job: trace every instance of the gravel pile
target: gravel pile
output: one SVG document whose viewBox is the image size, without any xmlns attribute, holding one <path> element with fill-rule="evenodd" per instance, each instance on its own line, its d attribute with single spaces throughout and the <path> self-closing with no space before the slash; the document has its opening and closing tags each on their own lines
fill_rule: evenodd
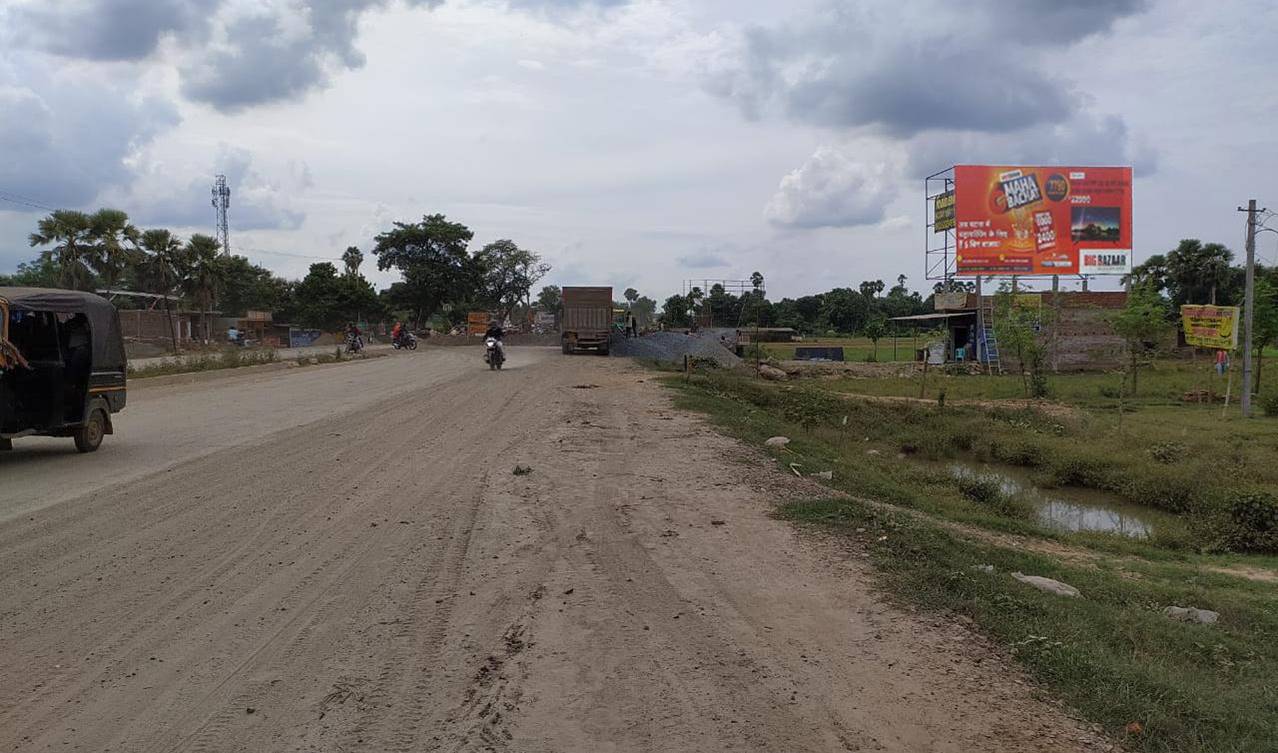
<svg viewBox="0 0 1278 753">
<path fill-rule="evenodd" d="M 715 339 L 670 332 L 656 332 L 636 338 L 624 339 L 614 339 L 610 346 L 611 353 L 620 356 L 651 359 L 664 362 L 682 363 L 684 356 L 689 355 L 695 358 L 710 360 L 723 368 L 735 368 L 742 360 Z"/>
</svg>

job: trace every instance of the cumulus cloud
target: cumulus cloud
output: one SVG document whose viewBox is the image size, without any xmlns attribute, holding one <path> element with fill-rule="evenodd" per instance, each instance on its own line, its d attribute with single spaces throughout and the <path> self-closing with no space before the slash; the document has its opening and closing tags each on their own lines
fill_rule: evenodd
<svg viewBox="0 0 1278 753">
<path fill-rule="evenodd" d="M 361 14 L 386 5 L 386 0 L 279 0 L 254 6 L 226 6 L 215 18 L 209 45 L 199 55 L 192 55 L 180 69 L 184 96 L 230 113 L 257 105 L 296 98 L 312 90 L 326 87 L 335 71 L 362 67 L 366 56 L 354 45 Z M 411 6 L 436 7 L 443 0 L 405 0 Z"/>
<path fill-rule="evenodd" d="M 921 134 L 908 142 L 909 174 L 918 179 L 954 164 L 1037 164 L 1091 165 L 1131 164 L 1137 176 L 1149 175 L 1157 170 L 1158 153 L 1140 139 L 1132 137 L 1125 122 L 1118 116 L 1080 112 L 1065 121 L 1039 124 L 1010 134 L 995 134 L 975 132 Z"/>
<path fill-rule="evenodd" d="M 21 29 L 27 42 L 46 51 L 61 55 L 103 61 L 139 60 L 152 54 L 166 35 L 199 34 L 206 26 L 209 15 L 223 0 L 65 0 L 61 2 L 44 2 L 16 7 L 6 21 L 9 26 Z"/>
<path fill-rule="evenodd" d="M 177 112 L 168 101 L 134 97 L 126 87 L 106 85 L 99 81 L 48 80 L 31 72 L 11 80 L 0 77 L 0 186 L 54 206 L 80 206 L 94 199 L 107 187 L 127 185 L 135 175 L 132 158 L 160 132 L 179 122 Z"/>
<path fill-rule="evenodd" d="M 359 20 L 367 12 L 389 6 L 392 0 L 260 0 L 250 3 L 227 0 L 72 0 L 55 3 L 39 1 L 0 11 L 10 43 L 68 57 L 104 61 L 137 61 L 153 55 L 167 36 L 181 39 L 179 73 L 183 96 L 225 112 L 237 112 L 258 105 L 290 100 L 328 86 L 336 72 L 363 67 L 366 55 L 356 46 Z M 618 6 L 629 0 L 511 0 L 509 8 L 526 11 Z M 437 8 L 445 0 L 398 0 L 409 7 Z"/>
<path fill-rule="evenodd" d="M 810 17 L 789 25 L 750 28 L 744 35 L 735 64 L 721 67 L 708 78 L 710 90 L 736 103 L 747 116 L 754 118 L 775 110 L 796 121 L 830 127 L 872 127 L 903 138 L 930 129 L 1013 131 L 1039 123 L 1068 119 L 1078 103 L 1070 82 L 1056 76 L 1050 55 L 1055 48 L 1107 30 L 1117 20 L 1144 9 L 1142 0 L 1088 0 L 1063 9 L 1047 0 L 1014 3 L 980 0 L 956 5 L 938 0 L 903 0 L 885 9 L 830 2 Z"/>
<path fill-rule="evenodd" d="M 764 210 L 765 218 L 775 226 L 796 228 L 843 227 L 874 224 L 883 220 L 888 206 L 897 196 L 897 169 L 883 160 L 870 160 L 859 157 L 849 147 L 821 146 L 805 163 L 782 178 L 778 189 Z"/>
</svg>

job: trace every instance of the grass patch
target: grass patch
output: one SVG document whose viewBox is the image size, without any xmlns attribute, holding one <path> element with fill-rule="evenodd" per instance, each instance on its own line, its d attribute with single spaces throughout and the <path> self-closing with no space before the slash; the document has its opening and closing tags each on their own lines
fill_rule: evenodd
<svg viewBox="0 0 1278 753">
<path fill-rule="evenodd" d="M 723 432 L 757 445 L 774 434 L 791 437 L 790 445 L 775 454 L 783 469 L 793 464 L 804 474 L 832 470 L 828 485 L 855 498 L 790 504 L 779 512 L 787 519 L 826 526 L 863 542 L 891 594 L 923 608 L 966 614 L 1063 699 L 1136 751 L 1274 751 L 1278 723 L 1278 588 L 1213 571 L 1228 565 L 1275 569 L 1278 558 L 1237 553 L 1268 550 L 1278 533 L 1278 509 L 1269 495 L 1275 486 L 1273 421 L 1220 422 L 1193 406 L 1145 404 L 1119 428 L 1089 409 L 1063 418 L 1014 403 L 1002 408 L 843 400 L 817 383 L 770 384 L 726 373 L 666 378 L 678 406 L 706 414 Z M 1025 466 L 1042 482 L 1101 489 L 1169 511 L 1148 541 L 1097 533 L 1063 533 L 1042 529 L 1019 500 L 991 479 L 957 477 L 943 465 L 914 462 L 897 455 L 936 460 L 967 457 Z M 932 519 L 859 501 L 871 499 L 984 529 L 1057 540 L 1091 554 L 1073 561 L 957 535 Z M 1038 592 L 1009 578 L 1012 570 L 1055 578 L 1080 588 L 1085 598 L 1071 601 Z M 1161 615 L 1171 605 L 1212 609 L 1222 615 L 1215 627 L 1175 623 Z M 1128 722 L 1140 722 L 1142 733 L 1124 733 Z M 996 567 L 993 575 L 972 569 L 980 563 Z"/>
<path fill-rule="evenodd" d="M 169 358 L 158 363 L 135 369 L 130 369 L 129 374 L 130 378 L 144 378 L 260 365 L 277 362 L 277 356 L 275 350 L 230 350 L 214 353 L 206 353 L 191 357 Z"/>
<path fill-rule="evenodd" d="M 1200 572 L 1179 565 L 1147 564 L 1133 576 L 1113 568 L 1070 565 L 1042 555 L 963 541 L 940 527 L 850 499 L 787 504 L 779 513 L 787 519 L 827 526 L 862 541 L 886 586 L 900 598 L 921 608 L 964 614 L 1005 645 L 1041 681 L 1089 719 L 1099 723 L 1133 750 L 1183 753 L 1272 751 L 1278 736 L 1278 694 L 1272 682 L 1278 667 L 1278 602 L 1270 586 Z M 1014 581 L 1008 574 L 1015 571 L 1048 576 L 1079 587 L 1084 598 L 1068 600 L 1045 594 Z M 1170 622 L 1160 611 L 1167 605 L 1190 605 L 1221 612 L 1220 622 L 1213 627 Z M 1144 732 L 1132 736 L 1123 730 L 1129 722 L 1140 722 Z M 990 575 L 973 569 L 977 564 L 992 564 L 996 571 Z"/>
</svg>

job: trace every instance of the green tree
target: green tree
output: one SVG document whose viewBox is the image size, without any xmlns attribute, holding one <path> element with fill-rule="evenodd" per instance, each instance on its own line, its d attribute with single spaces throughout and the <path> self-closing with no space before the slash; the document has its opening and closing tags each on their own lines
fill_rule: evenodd
<svg viewBox="0 0 1278 753">
<path fill-rule="evenodd" d="M 624 290 L 623 296 L 629 305 L 633 306 L 634 302 L 641 296 L 636 289 L 632 287 L 629 287 Z"/>
<path fill-rule="evenodd" d="M 758 291 L 762 290 L 764 282 L 764 277 L 760 272 L 754 271 L 751 275 L 751 283 L 753 290 Z"/>
<path fill-rule="evenodd" d="M 35 260 L 18 264 L 16 272 L 12 275 L 0 275 L 0 286 L 35 287 L 58 287 L 60 283 L 61 271 L 54 260 L 44 254 L 40 254 Z"/>
<path fill-rule="evenodd" d="M 95 247 L 91 262 L 107 288 L 114 288 L 122 275 L 140 260 L 139 246 L 140 234 L 137 228 L 129 222 L 128 214 L 120 210 L 108 208 L 102 208 L 90 216 L 91 234 Z"/>
<path fill-rule="evenodd" d="M 1052 315 L 1050 310 L 1020 305 L 1009 284 L 1004 283 L 995 296 L 995 327 L 1001 350 L 1013 354 L 1020 372 L 1026 397 L 1046 397 L 1048 393 L 1047 375 L 1048 342 L 1042 333 L 1051 329 L 1051 322 L 1043 322 L 1043 317 Z"/>
<path fill-rule="evenodd" d="M 428 319 L 449 302 L 470 300 L 482 283 L 482 271 L 466 251 L 474 232 L 462 224 L 448 221 L 443 214 L 426 215 L 419 223 L 395 223 L 392 229 L 378 235 L 372 253 L 377 257 L 379 270 L 397 268 L 403 277 L 402 300 L 409 301 L 418 323 Z"/>
<path fill-rule="evenodd" d="M 204 339 L 207 343 L 212 337 L 211 322 L 212 312 L 221 283 L 219 257 L 220 245 L 214 237 L 202 234 L 194 234 L 189 239 L 180 260 L 179 269 L 181 273 L 180 281 L 184 292 L 197 302 L 203 322 Z"/>
<path fill-rule="evenodd" d="M 357 246 L 351 246 L 346 249 L 341 258 L 344 265 L 345 274 L 349 276 L 354 276 L 359 274 L 359 270 L 364 258 L 363 254 Z"/>
<path fill-rule="evenodd" d="M 887 330 L 886 321 L 881 317 L 876 316 L 869 321 L 864 328 L 864 335 L 871 340 L 873 349 L 872 359 L 877 362 L 877 345 L 879 340 L 886 335 Z"/>
<path fill-rule="evenodd" d="M 1256 376 L 1254 388 L 1258 393 L 1260 390 L 1265 348 L 1278 343 L 1278 287 L 1269 279 L 1257 279 L 1254 288 L 1255 307 L 1253 317 L 1253 338 L 1254 356 L 1256 360 Z"/>
<path fill-rule="evenodd" d="M 829 326 L 839 332 L 851 333 L 862 329 L 868 317 L 869 307 L 866 297 L 860 293 L 849 288 L 836 288 L 823 295 L 822 315 Z"/>
<path fill-rule="evenodd" d="M 172 346 L 176 354 L 178 347 L 177 335 L 170 297 L 176 288 L 181 274 L 179 270 L 182 263 L 184 250 L 182 242 L 167 229 L 151 229 L 142 232 L 139 241 L 141 254 L 134 269 L 136 278 L 142 289 L 164 296 L 163 303 L 169 324 Z"/>
<path fill-rule="evenodd" d="M 1166 255 L 1164 267 L 1165 283 L 1169 296 L 1175 309 L 1186 303 L 1218 303 L 1226 303 L 1234 299 L 1234 291 L 1225 291 L 1231 280 L 1231 262 L 1234 254 L 1223 245 L 1216 243 L 1204 244 L 1195 238 L 1180 241 L 1177 247 Z"/>
<path fill-rule="evenodd" d="M 361 276 L 339 275 L 335 265 L 327 261 L 311 265 L 305 278 L 296 286 L 294 300 L 298 319 L 303 325 L 329 331 L 337 331 L 347 323 L 380 313 L 381 304 L 371 284 Z"/>
<path fill-rule="evenodd" d="M 242 255 L 220 256 L 218 276 L 221 284 L 219 306 L 225 316 L 243 316 L 248 310 L 275 311 L 286 309 L 290 301 L 291 287 L 288 282 L 274 275 L 270 270 L 252 263 Z"/>
<path fill-rule="evenodd" d="M 508 238 L 488 244 L 474 257 L 482 275 L 482 286 L 481 297 L 490 307 L 498 311 L 500 320 L 507 318 L 512 310 L 521 303 L 530 302 L 530 292 L 533 286 L 550 271 L 550 265 L 543 262 L 538 254 L 522 248 Z"/>
<path fill-rule="evenodd" d="M 29 235 L 29 245 L 33 247 L 53 245 L 53 248 L 42 251 L 42 258 L 53 262 L 59 270 L 58 285 L 64 288 L 86 290 L 94 288 L 93 264 L 97 250 L 94 244 L 93 222 L 89 214 L 73 210 L 55 210 L 38 222 L 37 231 Z"/>
<path fill-rule="evenodd" d="M 691 319 L 688 313 L 695 305 L 687 296 L 676 294 L 667 298 L 662 306 L 661 321 L 666 327 L 673 328 L 690 327 Z"/>
<path fill-rule="evenodd" d="M 860 284 L 859 291 L 863 297 L 869 301 L 873 301 L 879 293 L 885 289 L 885 283 L 881 280 L 875 280 L 873 281 L 865 281 Z"/>
<path fill-rule="evenodd" d="M 1126 342 L 1128 352 L 1132 394 L 1137 394 L 1139 370 L 1159 347 L 1170 330 L 1167 301 L 1149 284 L 1133 287 L 1129 293 L 1125 307 L 1110 318 L 1113 328 Z"/>
<path fill-rule="evenodd" d="M 560 287 L 555 285 L 547 285 L 542 288 L 537 297 L 537 304 L 541 310 L 550 313 L 557 313 L 560 307 L 562 300 L 562 292 Z"/>
</svg>

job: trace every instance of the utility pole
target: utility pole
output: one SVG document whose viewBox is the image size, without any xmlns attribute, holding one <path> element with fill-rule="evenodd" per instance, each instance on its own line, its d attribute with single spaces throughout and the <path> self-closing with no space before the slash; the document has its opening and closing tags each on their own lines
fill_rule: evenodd
<svg viewBox="0 0 1278 753">
<path fill-rule="evenodd" d="M 1242 414 L 1246 418 L 1251 416 L 1252 370 L 1253 315 L 1254 303 L 1256 215 L 1257 213 L 1256 200 L 1251 198 L 1246 209 L 1239 207 L 1238 211 L 1248 213 L 1246 240 L 1245 294 L 1244 301 L 1244 333 L 1242 387 L 1241 402 Z"/>
</svg>

